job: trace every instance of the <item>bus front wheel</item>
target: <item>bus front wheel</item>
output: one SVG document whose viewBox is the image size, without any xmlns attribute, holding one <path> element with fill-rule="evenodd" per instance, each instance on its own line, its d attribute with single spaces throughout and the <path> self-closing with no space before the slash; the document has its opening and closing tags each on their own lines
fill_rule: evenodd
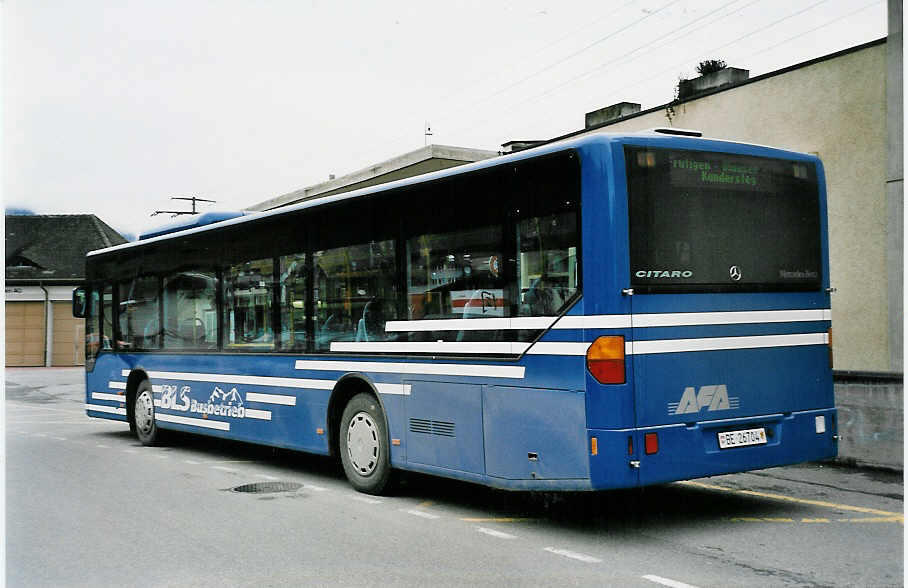
<svg viewBox="0 0 908 588">
<path fill-rule="evenodd" d="M 343 411 L 339 433 L 339 451 L 346 476 L 355 489 L 364 493 L 378 495 L 389 489 L 391 480 L 390 449 L 383 412 L 376 398 L 368 393 L 359 393 L 350 400 Z"/>
<path fill-rule="evenodd" d="M 160 440 L 160 431 L 157 426 L 155 420 L 154 401 L 152 386 L 148 380 L 143 380 L 139 385 L 133 398 L 133 405 L 132 409 L 133 423 L 136 435 L 138 439 L 143 445 L 150 446 L 157 444 Z"/>
</svg>

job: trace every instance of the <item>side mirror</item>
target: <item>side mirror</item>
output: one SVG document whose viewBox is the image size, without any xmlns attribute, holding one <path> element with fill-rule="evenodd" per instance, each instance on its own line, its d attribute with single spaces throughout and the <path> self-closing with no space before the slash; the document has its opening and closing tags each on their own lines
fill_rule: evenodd
<svg viewBox="0 0 908 588">
<path fill-rule="evenodd" d="M 78 287 L 73 290 L 72 299 L 72 313 L 75 318 L 84 318 L 86 314 L 87 296 L 85 287 Z"/>
</svg>

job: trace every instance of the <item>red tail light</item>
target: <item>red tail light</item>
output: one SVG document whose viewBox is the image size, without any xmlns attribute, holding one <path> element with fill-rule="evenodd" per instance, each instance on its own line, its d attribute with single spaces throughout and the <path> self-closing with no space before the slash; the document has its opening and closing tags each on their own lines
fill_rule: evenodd
<svg viewBox="0 0 908 588">
<path fill-rule="evenodd" d="M 657 433 L 645 433 L 644 439 L 645 453 L 648 455 L 654 454 L 658 452 L 659 446 L 658 436 Z"/>
<path fill-rule="evenodd" d="M 625 384 L 625 345 L 623 336 L 601 336 L 594 341 L 587 350 L 587 366 L 590 373 L 600 384 Z"/>
</svg>

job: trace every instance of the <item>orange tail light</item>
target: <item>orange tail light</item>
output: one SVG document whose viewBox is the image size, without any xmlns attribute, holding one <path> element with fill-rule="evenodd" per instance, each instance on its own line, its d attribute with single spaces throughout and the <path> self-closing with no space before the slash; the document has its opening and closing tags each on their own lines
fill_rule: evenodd
<svg viewBox="0 0 908 588">
<path fill-rule="evenodd" d="M 600 384 L 622 384 L 626 382 L 625 369 L 625 344 L 623 336 L 601 336 L 594 341 L 587 350 L 587 367 L 589 372 Z"/>
</svg>

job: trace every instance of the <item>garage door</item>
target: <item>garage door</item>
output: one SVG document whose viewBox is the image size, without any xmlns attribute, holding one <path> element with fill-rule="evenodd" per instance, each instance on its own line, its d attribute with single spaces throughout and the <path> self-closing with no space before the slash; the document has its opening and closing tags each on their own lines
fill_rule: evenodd
<svg viewBox="0 0 908 588">
<path fill-rule="evenodd" d="M 84 319 L 72 317 L 72 302 L 53 302 L 53 341 L 52 366 L 69 366 L 84 365 Z"/>
<path fill-rule="evenodd" d="M 7 302 L 5 308 L 6 366 L 45 366 L 44 340 L 45 336 L 44 309 L 44 302 Z"/>
</svg>

